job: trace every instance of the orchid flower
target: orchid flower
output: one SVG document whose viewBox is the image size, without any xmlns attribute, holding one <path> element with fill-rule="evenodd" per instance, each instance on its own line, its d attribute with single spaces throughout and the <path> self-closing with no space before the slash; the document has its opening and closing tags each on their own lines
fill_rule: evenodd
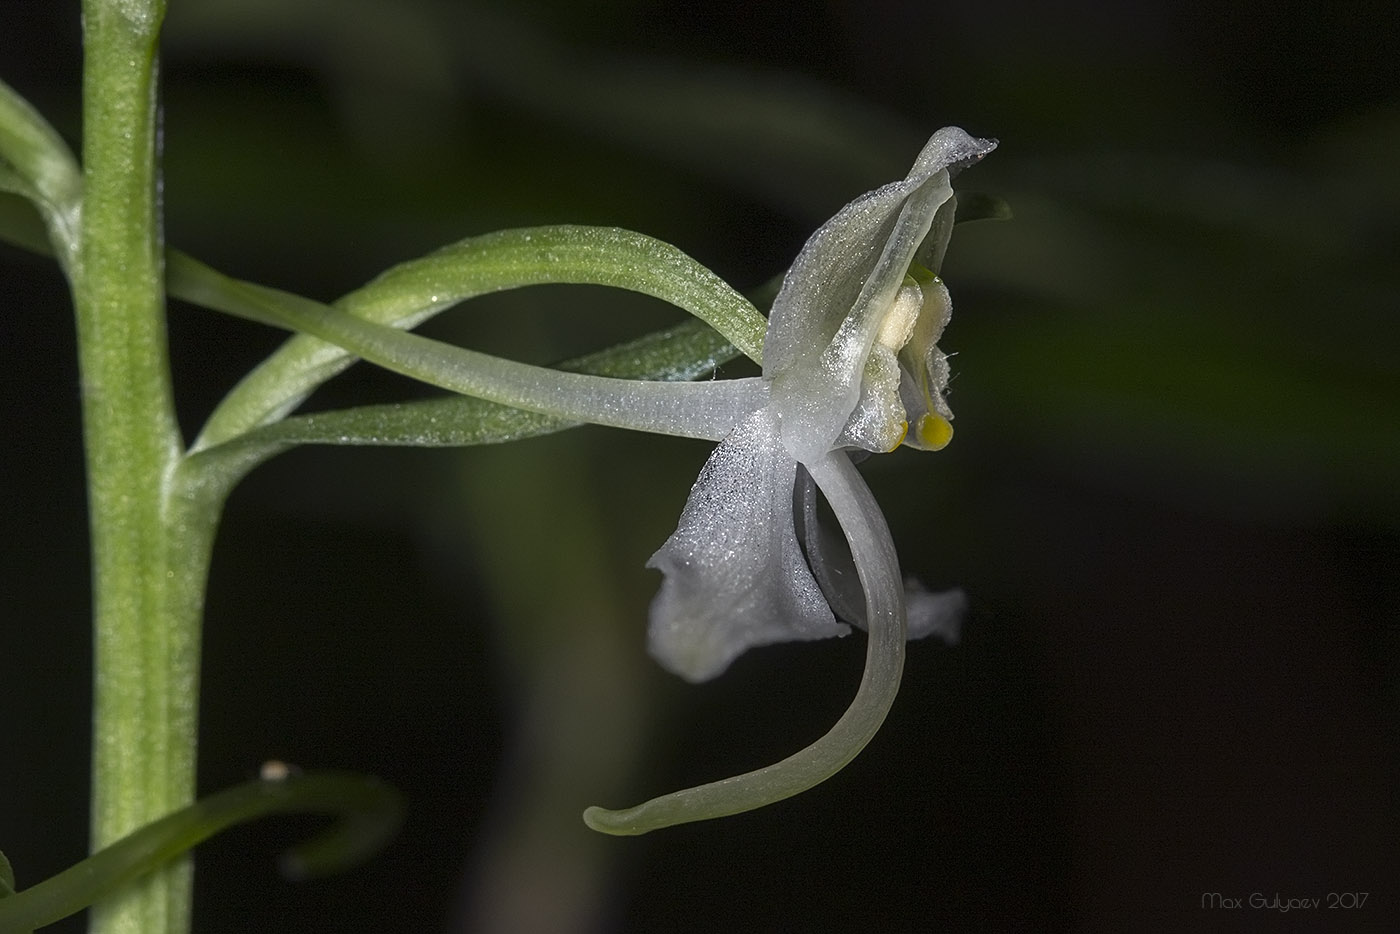
<svg viewBox="0 0 1400 934">
<path fill-rule="evenodd" d="M 309 349 L 289 365 L 333 366 L 349 354 L 457 393 L 555 419 L 719 441 L 690 494 L 676 531 L 648 563 L 665 575 L 650 614 L 648 648 L 664 667 L 693 682 L 714 678 L 750 646 L 845 635 L 852 624 L 869 631 L 865 672 L 851 706 L 826 735 L 805 749 L 767 768 L 656 798 L 624 811 L 588 808 L 583 819 L 596 830 L 626 835 L 750 810 L 804 791 L 840 770 L 866 745 L 884 720 L 899 686 L 906 638 L 936 633 L 955 640 L 965 599 L 959 591 L 935 594 L 901 578 L 890 530 L 851 458 L 905 446 L 938 450 L 951 440 L 947 360 L 937 345 L 952 308 L 938 273 L 955 218 L 951 176 L 990 152 L 996 144 L 947 127 L 932 136 L 906 178 L 859 197 L 819 229 L 799 252 L 774 302 L 760 348 L 745 314 L 677 293 L 681 303 L 764 366 L 761 377 L 695 382 L 620 378 L 536 367 L 445 344 L 400 330 L 480 289 L 455 261 L 458 250 L 478 248 L 473 240 L 388 273 L 365 288 L 357 314 L 266 287 L 230 279 L 188 259 L 170 263 L 208 306 L 304 333 Z M 510 239 L 528 247 L 536 236 L 607 256 L 626 231 L 571 229 L 514 232 Z M 626 260 L 596 281 L 646 288 Z M 824 495 L 844 535 L 824 532 L 817 518 L 816 490 Z M 621 252 L 674 263 L 677 258 L 654 245 Z M 267 409 L 256 392 L 252 407 L 233 416 L 261 424 Z M 377 283 L 390 283 L 393 301 L 373 300 Z M 225 456 L 235 471 L 242 462 L 236 450 Z M 408 443 L 429 443 L 420 426 Z"/>
<path fill-rule="evenodd" d="M 717 676 L 751 646 L 845 635 L 852 623 L 869 631 L 865 672 L 851 707 L 823 738 L 787 759 L 755 771 L 655 798 L 628 810 L 587 809 L 584 820 L 594 829 L 625 835 L 749 810 L 799 793 L 831 776 L 859 753 L 883 722 L 899 686 L 906 638 L 938 633 L 954 641 L 966 600 L 959 590 L 935 594 L 901 578 L 896 552 L 883 514 L 853 465 L 852 454 L 890 452 L 901 445 L 937 451 L 950 441 L 952 414 L 944 398 L 949 366 L 937 343 L 952 311 L 948 292 L 937 275 L 955 217 L 951 176 L 989 153 L 997 144 L 949 126 L 932 135 L 906 178 L 859 197 L 815 232 L 795 259 L 774 302 L 764 344 L 762 377 L 742 382 L 746 398 L 760 401 L 722 439 L 695 482 L 675 532 L 647 564 L 665 575 L 649 616 L 648 649 L 665 668 L 696 683 Z M 819 527 L 815 490 L 821 490 L 841 528 L 845 544 Z"/>
</svg>

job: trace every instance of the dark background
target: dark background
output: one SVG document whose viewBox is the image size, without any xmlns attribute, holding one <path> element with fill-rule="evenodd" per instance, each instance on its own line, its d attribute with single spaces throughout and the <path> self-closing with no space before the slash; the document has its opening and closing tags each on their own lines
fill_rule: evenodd
<svg viewBox="0 0 1400 934">
<path fill-rule="evenodd" d="M 883 732 L 847 770 L 813 792 L 749 815 L 617 841 L 589 834 L 576 815 L 773 762 L 821 734 L 854 692 L 863 650 L 857 639 L 754 651 L 714 684 L 687 688 L 650 665 L 642 649 L 646 604 L 658 580 L 641 566 L 672 528 L 707 445 L 590 429 L 506 447 L 459 452 L 308 449 L 281 456 L 249 477 L 230 500 L 215 555 L 207 612 L 200 787 L 207 793 L 253 776 L 264 758 L 378 773 L 403 789 L 412 810 L 404 833 L 377 862 L 341 878 L 292 886 L 276 876 L 274 854 L 316 824 L 283 819 L 229 832 L 198 851 L 197 931 L 1146 929 L 1209 923 L 1380 929 L 1400 917 L 1396 797 L 1400 575 L 1400 352 L 1399 8 L 1389 3 L 982 3 L 489 3 L 175 0 L 167 20 L 165 70 L 168 239 L 225 271 L 329 300 L 389 265 L 460 237 L 509 226 L 565 222 L 618 224 L 671 241 L 742 289 L 767 281 L 844 201 L 901 175 L 929 132 L 950 122 L 1003 142 L 961 185 L 1006 197 L 1017 219 L 960 227 L 943 271 L 954 296 L 955 441 L 945 452 L 875 458 L 866 469 L 909 570 L 934 586 L 963 586 L 974 603 L 961 645 L 913 644 L 901 695 Z M 76 371 L 67 293 L 51 264 L 7 248 L 0 252 L 0 478 L 0 843 L 25 887 L 79 859 L 85 844 L 89 678 L 87 567 Z M 478 300 L 432 324 L 430 333 L 538 362 L 597 348 L 679 318 L 673 308 L 596 289 L 545 288 Z M 76 143 L 80 60 L 76 3 L 9 5 L 0 16 L 0 73 Z M 176 304 L 170 331 L 181 417 L 191 435 L 224 391 L 281 340 L 278 334 Z M 313 408 L 406 396 L 416 388 L 359 366 L 316 395 Z M 1202 893 L 1270 900 L 1369 892 L 1361 910 L 1202 910 Z"/>
</svg>

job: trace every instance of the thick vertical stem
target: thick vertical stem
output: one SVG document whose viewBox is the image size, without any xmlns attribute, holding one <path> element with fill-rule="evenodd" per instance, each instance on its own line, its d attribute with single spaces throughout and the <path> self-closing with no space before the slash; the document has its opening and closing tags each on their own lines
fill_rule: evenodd
<svg viewBox="0 0 1400 934">
<path fill-rule="evenodd" d="M 164 10 L 163 0 L 84 0 L 84 197 L 78 260 L 71 272 L 77 317 L 93 560 L 95 655 L 92 844 L 95 849 L 190 801 L 193 793 L 198 624 L 210 522 L 189 521 L 186 503 L 170 498 L 180 447 L 172 404 L 165 330 L 162 255 L 158 194 L 156 42 Z M 91 930 L 108 934 L 168 934 L 188 929 L 190 870 L 186 861 L 144 879 L 93 909 Z"/>
</svg>

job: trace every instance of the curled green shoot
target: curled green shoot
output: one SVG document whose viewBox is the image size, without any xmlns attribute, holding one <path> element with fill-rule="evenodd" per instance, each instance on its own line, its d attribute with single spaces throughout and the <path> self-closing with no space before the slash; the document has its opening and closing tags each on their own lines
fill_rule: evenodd
<svg viewBox="0 0 1400 934">
<path fill-rule="evenodd" d="M 146 825 L 55 876 L 6 897 L 0 892 L 0 931 L 12 934 L 31 931 L 82 911 L 110 893 L 164 865 L 210 837 L 234 825 L 278 814 L 299 813 L 336 815 L 337 821 L 321 834 L 283 854 L 280 864 L 284 875 L 294 879 L 317 877 L 351 869 L 380 850 L 400 827 L 404 808 L 398 792 L 377 779 L 348 773 L 322 772 L 255 780 L 220 792 Z"/>
</svg>

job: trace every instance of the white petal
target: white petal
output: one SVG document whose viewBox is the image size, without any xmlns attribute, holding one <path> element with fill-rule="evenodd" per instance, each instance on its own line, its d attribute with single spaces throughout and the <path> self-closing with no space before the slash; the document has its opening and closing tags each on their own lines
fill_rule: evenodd
<svg viewBox="0 0 1400 934">
<path fill-rule="evenodd" d="M 778 442 L 776 415 L 766 408 L 752 414 L 712 453 L 692 490 L 675 533 L 647 564 L 667 575 L 651 609 L 648 645 L 651 654 L 667 669 L 693 682 L 714 678 L 747 648 L 779 642 L 818 639 L 847 634 L 849 627 L 837 623 L 808 568 L 796 537 L 793 519 L 793 497 L 797 465 Z"/>
<path fill-rule="evenodd" d="M 992 141 L 976 139 L 951 126 L 934 133 L 906 179 L 878 189 L 847 205 L 811 237 L 794 262 L 773 305 L 764 352 L 764 376 L 773 380 L 773 403 L 782 415 L 782 436 L 790 452 L 802 462 L 813 461 L 834 444 L 859 398 L 862 371 L 885 315 L 926 238 L 940 207 L 952 197 L 948 169 L 978 159 L 996 145 Z"/>
<path fill-rule="evenodd" d="M 583 820 L 593 829 L 614 834 L 639 834 L 672 825 L 740 813 L 798 794 L 834 775 L 862 750 L 882 724 L 898 691 L 904 661 L 906 628 L 897 560 L 887 526 L 873 497 L 844 452 L 831 454 L 809 468 L 840 522 L 855 561 L 866 596 L 866 612 L 871 622 L 864 675 L 850 707 L 828 733 L 804 749 L 775 764 L 737 776 L 665 795 L 624 810 L 586 809 Z"/>
<path fill-rule="evenodd" d="M 908 624 L 908 639 L 915 639 L 936 636 L 949 645 L 956 644 L 960 638 L 963 619 L 967 613 L 968 603 L 966 594 L 959 588 L 932 593 L 913 576 L 905 577 L 905 599 Z"/>
<path fill-rule="evenodd" d="M 848 544 L 818 519 L 816 486 L 805 468 L 799 472 L 797 500 L 799 535 L 814 576 L 838 619 L 862 630 L 867 630 L 866 604 L 862 587 Z M 932 592 L 910 574 L 904 578 L 904 593 L 907 622 L 907 638 L 913 640 L 936 636 L 951 645 L 959 642 L 962 622 L 967 610 L 967 597 L 961 589 Z"/>
<path fill-rule="evenodd" d="M 836 442 L 837 447 L 855 447 L 874 453 L 887 453 L 896 449 L 906 437 L 908 426 L 908 415 L 900 393 L 902 372 L 894 351 L 877 343 L 872 349 L 865 365 L 857 402 Z"/>
</svg>

